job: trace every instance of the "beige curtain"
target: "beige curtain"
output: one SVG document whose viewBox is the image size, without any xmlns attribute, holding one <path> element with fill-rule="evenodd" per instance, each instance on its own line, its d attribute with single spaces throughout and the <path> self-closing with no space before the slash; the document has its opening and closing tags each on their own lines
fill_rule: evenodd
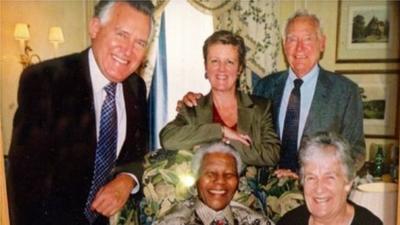
<svg viewBox="0 0 400 225">
<path fill-rule="evenodd" d="M 160 28 L 162 14 L 166 6 L 170 0 L 152 0 L 153 3 L 155 7 L 155 9 L 153 25 L 154 26 L 152 36 L 149 44 L 148 51 L 146 57 L 143 62 L 140 70 L 139 73 L 145 81 L 147 90 L 147 96 L 148 96 L 150 89 L 153 74 L 155 66 L 156 58 L 158 51 L 158 44 Z"/>
<path fill-rule="evenodd" d="M 263 77 L 277 70 L 277 59 L 280 43 L 280 34 L 278 22 L 275 13 L 275 0 L 248 0 L 244 1 L 238 0 L 186 0 L 197 9 L 213 16 L 214 26 L 215 31 L 223 29 L 232 31 L 242 36 L 245 40 L 248 51 L 246 59 L 247 67 L 245 75 L 240 77 L 240 89 L 247 92 L 251 92 L 251 71 L 262 77 Z"/>
</svg>

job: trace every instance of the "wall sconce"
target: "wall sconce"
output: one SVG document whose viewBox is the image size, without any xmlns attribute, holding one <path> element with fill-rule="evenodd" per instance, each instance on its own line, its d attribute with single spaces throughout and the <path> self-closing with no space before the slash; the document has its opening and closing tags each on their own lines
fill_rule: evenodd
<svg viewBox="0 0 400 225">
<path fill-rule="evenodd" d="M 54 50 L 54 56 L 57 56 L 57 52 L 59 44 L 64 42 L 64 38 L 62 29 L 60 28 L 62 27 L 55 26 L 53 28 L 52 26 L 49 30 L 48 38 L 51 43 L 53 44 Z"/>
<path fill-rule="evenodd" d="M 30 39 L 29 26 L 28 24 L 21 23 L 17 23 L 15 27 L 14 34 L 15 39 L 19 41 L 20 45 L 20 49 L 21 53 L 20 58 L 20 62 L 23 66 L 24 68 L 28 66 L 33 64 L 33 60 L 36 59 L 36 61 L 40 62 L 41 60 L 39 56 L 39 55 L 30 53 L 34 50 L 28 45 L 27 41 Z"/>
</svg>

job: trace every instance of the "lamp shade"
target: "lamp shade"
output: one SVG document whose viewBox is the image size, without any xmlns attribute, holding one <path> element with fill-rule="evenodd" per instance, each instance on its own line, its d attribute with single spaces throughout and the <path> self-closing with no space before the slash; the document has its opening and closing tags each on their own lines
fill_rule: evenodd
<svg viewBox="0 0 400 225">
<path fill-rule="evenodd" d="M 359 185 L 356 190 L 351 193 L 350 198 L 351 200 L 359 205 L 363 206 L 368 209 L 383 221 L 383 224 L 388 225 L 395 225 L 396 221 L 397 201 L 397 184 L 391 183 L 386 183 L 380 182 L 378 183 L 371 183 Z"/>
<path fill-rule="evenodd" d="M 63 43 L 64 41 L 63 31 L 62 31 L 61 27 L 55 26 L 54 27 L 50 27 L 49 31 L 49 35 L 48 38 L 50 42 Z"/>
<path fill-rule="evenodd" d="M 15 27 L 14 36 L 16 40 L 29 40 L 30 36 L 29 30 L 28 28 L 28 24 L 21 23 L 17 23 Z"/>
</svg>

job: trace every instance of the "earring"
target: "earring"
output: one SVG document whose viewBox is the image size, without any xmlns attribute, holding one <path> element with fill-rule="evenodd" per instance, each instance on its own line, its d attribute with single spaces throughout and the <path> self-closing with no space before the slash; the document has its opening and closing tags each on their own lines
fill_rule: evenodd
<svg viewBox="0 0 400 225">
<path fill-rule="evenodd" d="M 206 79 L 208 79 L 208 76 L 206 72 L 204 75 L 205 80 Z"/>
</svg>

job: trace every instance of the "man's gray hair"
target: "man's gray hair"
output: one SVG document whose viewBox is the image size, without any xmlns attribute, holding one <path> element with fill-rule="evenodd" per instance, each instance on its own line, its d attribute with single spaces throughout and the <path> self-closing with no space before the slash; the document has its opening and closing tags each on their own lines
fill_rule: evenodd
<svg viewBox="0 0 400 225">
<path fill-rule="evenodd" d="M 320 132 L 313 136 L 304 140 L 300 149 L 299 153 L 300 175 L 302 184 L 304 181 L 304 168 L 307 161 L 314 160 L 318 160 L 322 156 L 326 156 L 335 157 L 340 163 L 348 182 L 352 182 L 356 174 L 355 165 L 355 161 L 352 155 L 351 150 L 350 144 L 346 140 L 340 136 L 334 133 L 330 132 Z M 327 147 L 332 147 L 336 150 L 332 153 L 331 151 L 327 151 Z"/>
<path fill-rule="evenodd" d="M 199 176 L 203 160 L 206 155 L 212 153 L 220 153 L 229 154 L 235 159 L 236 163 L 237 175 L 239 176 L 242 170 L 242 166 L 243 164 L 240 156 L 238 152 L 230 145 L 226 144 L 222 142 L 212 142 L 214 143 L 207 144 L 197 149 L 192 159 L 192 173 L 196 179 L 197 180 Z"/>
<path fill-rule="evenodd" d="M 109 19 L 110 15 L 110 12 L 112 8 L 116 2 L 123 2 L 128 4 L 133 8 L 134 8 L 143 13 L 151 18 L 153 18 L 154 7 L 151 1 L 149 0 L 126 0 L 122 1 L 116 0 L 100 0 L 96 5 L 94 9 L 94 16 L 99 18 L 102 24 L 106 23 Z"/>
<path fill-rule="evenodd" d="M 318 32 L 316 33 L 320 36 L 317 37 L 321 37 L 323 36 L 323 32 L 322 23 L 318 17 L 315 14 L 309 13 L 307 9 L 299 9 L 287 20 L 284 31 L 284 32 L 283 36 L 285 39 L 288 31 L 288 27 L 290 26 L 290 24 L 294 22 L 294 20 L 300 17 L 306 17 L 310 18 L 313 22 Z"/>
</svg>

